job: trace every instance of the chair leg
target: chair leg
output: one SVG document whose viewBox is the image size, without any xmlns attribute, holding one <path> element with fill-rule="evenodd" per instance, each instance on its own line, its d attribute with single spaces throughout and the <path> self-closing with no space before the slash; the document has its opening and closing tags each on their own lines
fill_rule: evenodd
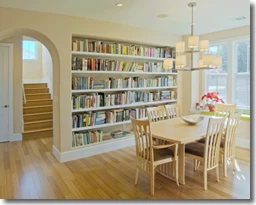
<svg viewBox="0 0 256 205">
<path fill-rule="evenodd" d="M 197 161 L 198 160 L 194 159 L 194 171 L 196 171 L 197 167 Z"/>
<path fill-rule="evenodd" d="M 139 169 L 140 168 L 136 168 L 136 172 L 135 181 L 135 185 L 136 185 L 138 181 Z"/>
<path fill-rule="evenodd" d="M 204 172 L 204 190 L 207 190 L 207 171 L 205 167 Z"/>
<path fill-rule="evenodd" d="M 154 195 L 154 175 L 155 177 L 154 171 L 154 167 L 153 170 L 152 170 L 150 175 L 150 179 L 151 183 L 150 181 L 151 185 L 151 195 Z"/>
<path fill-rule="evenodd" d="M 216 172 L 217 182 L 221 181 L 219 179 L 219 164 L 216 168 Z"/>
<path fill-rule="evenodd" d="M 197 161 L 197 168 L 195 169 L 199 169 L 200 165 L 200 161 Z"/>
<path fill-rule="evenodd" d="M 232 156 L 231 160 L 234 172 L 235 171 L 237 171 L 235 164 L 235 158 L 233 157 Z"/>
<path fill-rule="evenodd" d="M 227 175 L 227 161 L 225 155 L 223 155 L 223 169 L 224 177 L 228 176 Z"/>
<path fill-rule="evenodd" d="M 178 160 L 176 160 L 175 163 L 175 171 L 176 183 L 178 187 L 179 185 L 179 180 L 178 167 Z"/>
</svg>

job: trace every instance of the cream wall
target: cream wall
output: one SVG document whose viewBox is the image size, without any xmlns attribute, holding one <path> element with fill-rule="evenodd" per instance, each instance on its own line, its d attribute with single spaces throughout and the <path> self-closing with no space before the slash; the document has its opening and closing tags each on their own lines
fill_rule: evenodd
<svg viewBox="0 0 256 205">
<path fill-rule="evenodd" d="M 41 79 L 42 77 L 42 44 L 40 42 L 36 41 L 37 51 L 37 59 L 35 60 L 23 60 L 23 80 L 26 80 L 22 82 L 26 82 L 27 79 Z M 27 39 L 22 39 L 25 40 Z"/>
<path fill-rule="evenodd" d="M 13 33 L 18 32 L 21 34 L 29 29 L 28 32 L 33 33 L 35 39 L 49 42 L 51 50 L 57 49 L 58 53 L 56 60 L 59 56 L 59 69 L 53 65 L 53 76 L 54 80 L 53 84 L 54 106 L 54 144 L 59 151 L 62 152 L 67 151 L 71 149 L 71 87 L 71 41 L 72 35 L 83 35 L 113 39 L 117 39 L 121 41 L 128 41 L 147 44 L 161 45 L 165 46 L 170 45 L 174 46 L 176 42 L 181 40 L 181 37 L 176 35 L 172 36 L 166 33 L 135 27 L 102 21 L 83 18 L 32 11 L 27 11 L 0 7 L 0 41 L 8 35 L 8 30 Z M 21 133 L 21 121 L 18 120 L 22 118 L 21 98 L 14 101 L 14 105 L 17 117 L 14 124 L 16 132 Z M 14 87 L 14 95 L 18 92 L 20 92 L 22 79 L 21 68 L 17 67 L 15 69 L 15 76 L 17 76 L 18 80 Z M 58 65 L 57 60 L 55 65 Z"/>
<path fill-rule="evenodd" d="M 53 97 L 53 75 L 52 60 L 51 56 L 47 48 L 43 45 L 42 46 L 42 78 L 44 82 L 47 82 L 48 86 L 50 92 L 52 97 Z"/>
</svg>

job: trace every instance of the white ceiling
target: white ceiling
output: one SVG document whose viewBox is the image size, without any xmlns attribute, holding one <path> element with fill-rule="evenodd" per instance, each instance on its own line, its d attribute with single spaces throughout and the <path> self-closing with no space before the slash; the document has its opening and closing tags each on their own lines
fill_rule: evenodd
<svg viewBox="0 0 256 205">
<path fill-rule="evenodd" d="M 187 6 L 189 2 L 197 2 L 197 6 L 194 10 L 195 30 L 195 34 L 203 34 L 243 26 L 250 25 L 250 0 L 0 0 L 0 7 L 7 7 L 38 11 L 75 16 L 90 18 L 113 22 L 166 32 L 173 34 L 183 35 L 190 34 L 191 14 L 191 9 Z M 156 18 L 156 15 L 164 13 L 170 15 L 166 18 L 162 19 Z M 233 21 L 233 19 L 242 16 L 246 17 L 246 20 L 237 21 Z M 116 2 L 121 2 L 125 5 L 122 7 L 115 7 Z"/>
</svg>

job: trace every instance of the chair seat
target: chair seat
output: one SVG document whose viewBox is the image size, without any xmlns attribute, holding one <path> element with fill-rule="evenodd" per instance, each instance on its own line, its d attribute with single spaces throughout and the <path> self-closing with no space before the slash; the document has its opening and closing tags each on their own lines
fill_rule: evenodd
<svg viewBox="0 0 256 205">
<path fill-rule="evenodd" d="M 172 149 L 164 148 L 162 149 L 154 149 L 154 161 L 158 161 L 163 160 L 168 158 L 172 158 L 174 157 L 174 153 Z M 147 149 L 145 149 L 145 158 L 147 158 Z M 142 156 L 143 158 L 143 154 L 142 152 Z M 149 156 L 149 160 L 151 160 L 150 158 Z M 149 154 L 149 151 L 148 152 Z"/>
<path fill-rule="evenodd" d="M 186 144 L 185 147 L 185 153 L 186 153 L 194 155 L 201 157 L 204 157 L 204 145 L 203 143 L 195 142 L 194 143 Z"/>
<path fill-rule="evenodd" d="M 221 139 L 220 146 L 222 148 L 224 148 L 225 139 Z M 196 142 L 203 143 L 204 145 L 205 141 L 205 138 L 203 138 L 199 140 Z"/>
</svg>

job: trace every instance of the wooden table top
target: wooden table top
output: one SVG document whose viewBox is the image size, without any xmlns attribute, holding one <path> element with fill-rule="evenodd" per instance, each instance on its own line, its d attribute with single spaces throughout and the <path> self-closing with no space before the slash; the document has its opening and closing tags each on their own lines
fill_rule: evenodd
<svg viewBox="0 0 256 205">
<path fill-rule="evenodd" d="M 192 142 L 202 138 L 206 135 L 209 118 L 212 116 L 200 115 L 204 117 L 202 121 L 195 125 L 190 125 L 183 121 L 180 117 L 151 123 L 151 132 L 153 137 L 164 140 L 183 144 Z"/>
</svg>

